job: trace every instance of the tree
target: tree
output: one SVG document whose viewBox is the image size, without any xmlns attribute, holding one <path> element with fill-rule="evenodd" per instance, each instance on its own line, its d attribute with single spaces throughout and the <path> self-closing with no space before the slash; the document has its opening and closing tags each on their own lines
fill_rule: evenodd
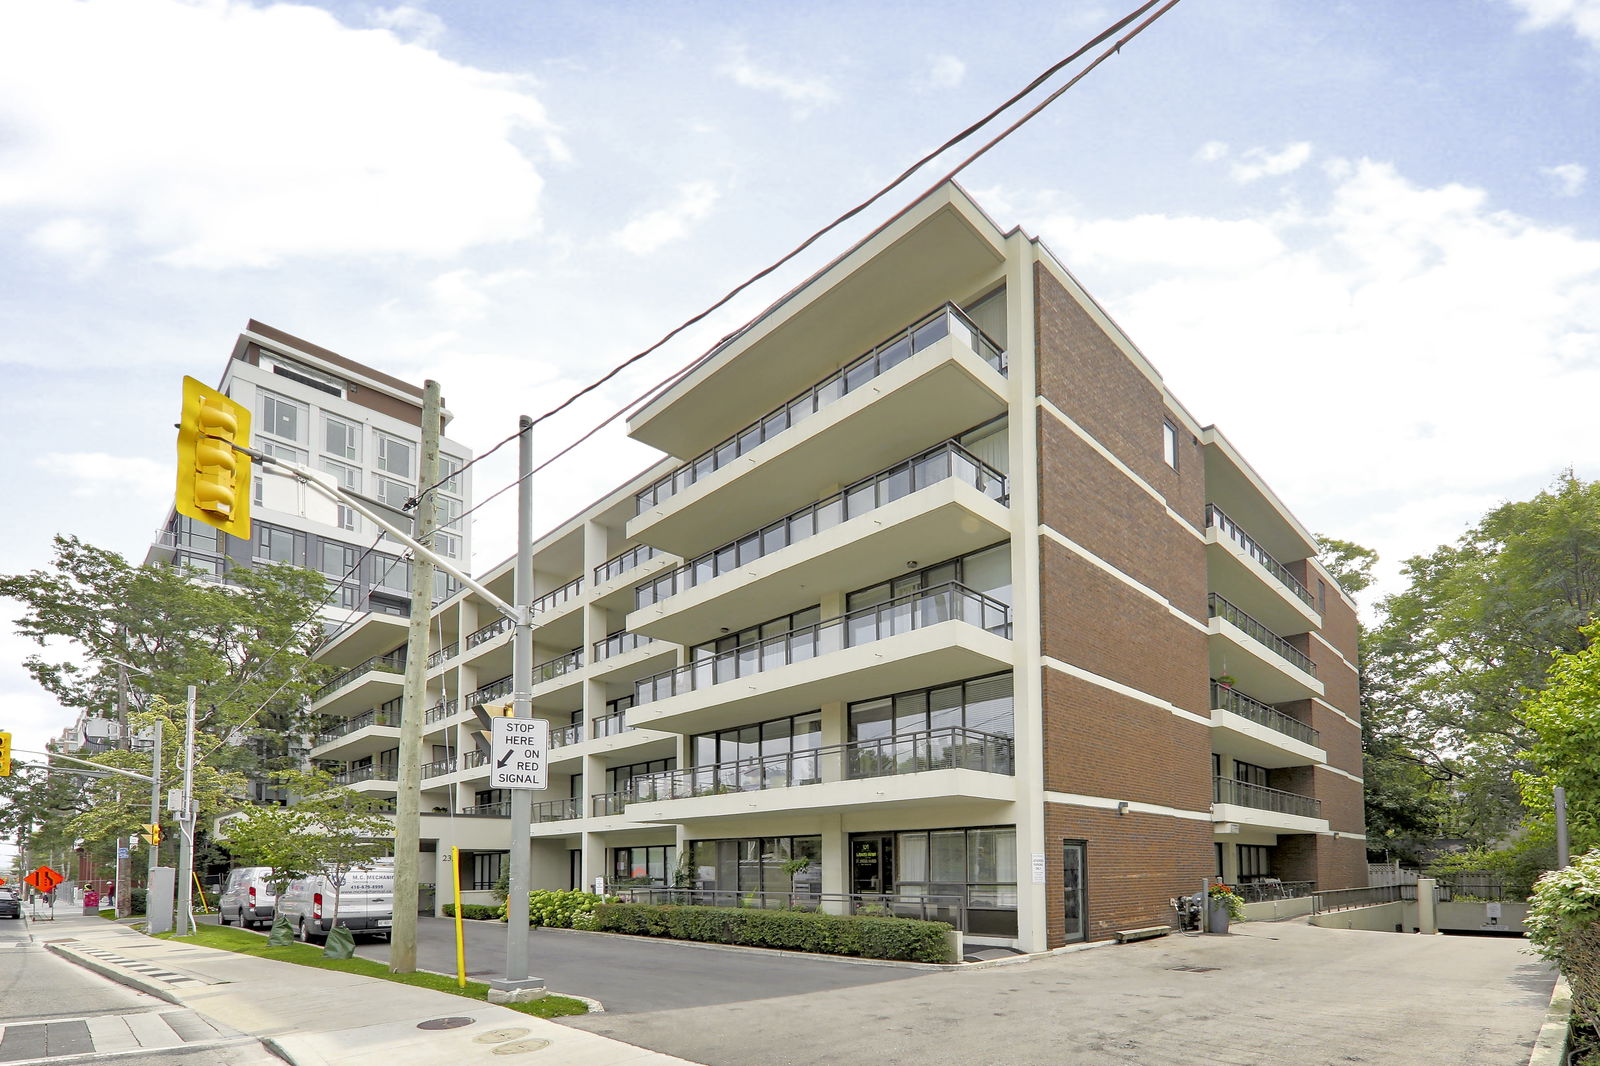
<svg viewBox="0 0 1600 1066">
<path fill-rule="evenodd" d="M 1554 840 L 1553 788 L 1565 787 L 1571 852 L 1581 853 L 1600 846 L 1600 720 L 1600 631 L 1600 621 L 1584 627 L 1583 635 L 1591 642 L 1585 649 L 1556 656 L 1549 668 L 1547 686 L 1524 706 L 1524 719 L 1533 739 L 1525 755 L 1529 767 L 1515 777 L 1523 804 L 1528 813 L 1527 828 L 1536 838 Z"/>
<path fill-rule="evenodd" d="M 1315 538 L 1318 544 L 1320 561 L 1336 580 L 1345 592 L 1353 596 L 1369 587 L 1374 580 L 1372 571 L 1379 558 L 1377 552 L 1353 542 L 1318 534 Z"/>
<path fill-rule="evenodd" d="M 341 888 L 350 871 L 392 853 L 393 823 L 383 814 L 384 800 L 340 786 L 325 771 L 287 772 L 275 776 L 299 799 L 290 807 L 252 807 L 227 825 L 225 844 L 238 862 L 271 868 L 269 880 L 276 894 L 282 894 L 290 882 L 313 876 L 326 877 L 335 887 L 332 924 L 337 925 Z"/>
<path fill-rule="evenodd" d="M 173 745 L 181 746 L 186 685 L 198 686 L 197 733 L 204 738 L 197 790 L 217 798 L 201 805 L 214 813 L 238 802 L 220 800 L 243 789 L 243 776 L 298 766 L 291 740 L 308 729 L 301 710 L 324 670 L 309 658 L 322 633 L 317 614 L 325 590 L 322 577 L 313 571 L 286 565 L 232 571 L 226 586 L 198 581 L 194 573 L 158 565 L 133 566 L 121 556 L 70 537 L 56 537 L 49 568 L 0 577 L 0 594 L 24 605 L 15 630 L 45 649 L 24 661 L 32 677 L 64 705 L 105 717 L 116 717 L 119 661 L 134 668 L 130 686 L 131 724 L 148 726 L 158 715 L 166 720 L 164 765 L 169 782 L 181 761 Z M 147 820 L 148 796 L 124 780 L 121 786 L 94 784 L 76 803 L 71 816 L 79 836 L 102 840 Z M 93 759 L 148 773 L 149 755 L 122 749 Z"/>
<path fill-rule="evenodd" d="M 1489 512 L 1454 544 L 1405 561 L 1406 589 L 1381 601 L 1382 623 L 1369 634 L 1365 655 L 1364 698 L 1410 758 L 1444 784 L 1459 819 L 1458 834 L 1479 845 L 1502 840 L 1522 819 L 1522 801 L 1514 775 L 1535 769 L 1527 756 L 1536 738 L 1526 716 L 1526 699 L 1542 690 L 1551 656 L 1576 653 L 1590 646 L 1584 629 L 1600 599 L 1600 483 L 1584 483 L 1568 471 L 1532 500 L 1504 504 Z"/>
</svg>

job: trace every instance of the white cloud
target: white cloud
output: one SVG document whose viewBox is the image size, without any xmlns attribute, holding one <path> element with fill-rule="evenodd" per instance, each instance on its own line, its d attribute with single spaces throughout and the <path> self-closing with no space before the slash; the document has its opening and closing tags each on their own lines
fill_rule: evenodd
<svg viewBox="0 0 1600 1066">
<path fill-rule="evenodd" d="M 1581 164 L 1573 162 L 1540 168 L 1539 172 L 1550 179 L 1557 195 L 1565 197 L 1576 197 L 1582 190 L 1586 182 L 1588 174 L 1587 168 Z"/>
<path fill-rule="evenodd" d="M 1205 162 L 1214 162 L 1226 157 L 1229 151 L 1229 147 L 1224 141 L 1212 140 L 1204 143 L 1196 152 L 1196 159 Z"/>
<path fill-rule="evenodd" d="M 668 207 L 650 211 L 631 220 L 612 236 L 612 241 L 635 255 L 645 255 L 670 242 L 686 236 L 692 223 L 699 221 L 707 216 L 717 201 L 719 193 L 715 185 L 707 180 L 680 185 L 677 201 Z"/>
<path fill-rule="evenodd" d="M 542 179 L 518 142 L 531 132 L 553 155 L 562 151 L 557 132 L 524 80 L 461 66 L 386 30 L 351 29 L 320 9 L 283 3 L 259 6 L 238 0 L 81 0 L 13 0 L 0 7 L 0 123 L 10 142 L 0 173 L 0 216 L 10 213 L 78 218 L 114 233 L 116 246 L 185 267 L 270 266 L 287 258 L 377 255 L 446 256 L 476 244 L 524 237 L 538 229 Z M 425 29 L 423 14 L 386 16 Z"/>
<path fill-rule="evenodd" d="M 84 273 L 94 272 L 103 265 L 109 255 L 109 238 L 103 227 L 97 222 L 75 217 L 57 218 L 34 229 L 28 236 L 29 243 L 39 249 L 69 262 Z"/>
<path fill-rule="evenodd" d="M 464 268 L 437 275 L 427 286 L 432 305 L 446 317 L 456 320 L 475 320 L 483 317 L 492 304 L 492 291 L 508 284 L 532 278 L 532 272 L 524 270 L 512 270 L 484 273 Z"/>
<path fill-rule="evenodd" d="M 1519 28 L 1526 32 L 1545 29 L 1557 25 L 1569 25 L 1572 31 L 1591 45 L 1600 48 L 1600 0 L 1507 0 L 1524 13 L 1524 18 Z"/>
<path fill-rule="evenodd" d="M 1415 553 L 1456 535 L 1493 500 L 1529 496 L 1570 463 L 1585 477 L 1600 476 L 1600 446 L 1592 432 L 1592 402 L 1600 390 L 1600 242 L 1499 209 L 1482 190 L 1457 184 L 1430 187 L 1412 183 L 1388 164 L 1359 159 L 1342 168 L 1325 168 L 1294 208 L 1274 207 L 1237 220 L 1158 216 L 1092 220 L 1067 212 L 1048 219 L 1039 230 L 1123 326 L 1202 423 L 1215 421 L 1307 524 L 1346 536 L 1367 536 L 1388 555 Z M 1316 448 L 1284 445 L 1308 440 L 1323 442 Z"/>
<path fill-rule="evenodd" d="M 927 70 L 927 81 L 931 86 L 941 88 L 952 88 L 958 86 L 964 79 L 967 65 L 957 56 L 946 54 L 931 57 Z"/>
<path fill-rule="evenodd" d="M 141 500 L 148 496 L 172 491 L 175 476 L 172 465 L 137 456 L 118 456 L 96 452 L 58 453 L 42 454 L 33 460 L 37 468 L 65 476 L 72 496 L 106 498 L 126 497 Z"/>
<path fill-rule="evenodd" d="M 445 24 L 439 17 L 423 8 L 407 4 L 387 9 L 380 8 L 372 12 L 371 19 L 375 25 L 388 29 L 419 44 L 431 44 L 445 33 Z"/>
<path fill-rule="evenodd" d="M 1279 176 L 1295 171 L 1310 159 L 1313 147 L 1307 142 L 1296 142 L 1286 146 L 1277 153 L 1271 153 L 1260 147 L 1251 148 L 1240 154 L 1239 160 L 1230 167 L 1233 178 L 1240 183 L 1249 183 L 1266 176 Z"/>
<path fill-rule="evenodd" d="M 775 93 L 795 106 L 796 113 L 803 116 L 819 107 L 835 102 L 838 98 L 836 91 L 821 77 L 802 78 L 784 74 L 758 66 L 750 60 L 744 49 L 736 49 L 728 62 L 723 65 L 720 72 L 742 86 L 760 91 Z"/>
</svg>

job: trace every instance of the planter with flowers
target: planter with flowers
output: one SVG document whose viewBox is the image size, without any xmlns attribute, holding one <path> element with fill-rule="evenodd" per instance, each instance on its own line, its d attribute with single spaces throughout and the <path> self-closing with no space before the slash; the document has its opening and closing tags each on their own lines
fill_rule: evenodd
<svg viewBox="0 0 1600 1066">
<path fill-rule="evenodd" d="M 1228 934 L 1230 922 L 1245 920 L 1244 899 L 1233 891 L 1231 887 L 1221 883 L 1211 884 L 1208 890 L 1208 931 L 1215 934 Z"/>
</svg>

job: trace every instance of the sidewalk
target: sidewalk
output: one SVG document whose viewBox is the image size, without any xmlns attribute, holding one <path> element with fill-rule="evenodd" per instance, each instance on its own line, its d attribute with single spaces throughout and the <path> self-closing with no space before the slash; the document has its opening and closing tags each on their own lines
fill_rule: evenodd
<svg viewBox="0 0 1600 1066">
<path fill-rule="evenodd" d="M 505 1062 L 508 1055 L 538 1050 L 541 1066 L 681 1066 L 689 1062 L 494 1005 L 377 979 L 256 958 L 170 940 L 158 940 L 100 918 L 60 917 L 31 927 L 33 937 L 57 955 L 141 991 L 195 1011 L 224 1026 L 255 1037 L 294 1066 L 464 1066 Z M 458 1021 L 452 1028 L 421 1028 L 422 1024 L 443 1019 Z"/>
</svg>

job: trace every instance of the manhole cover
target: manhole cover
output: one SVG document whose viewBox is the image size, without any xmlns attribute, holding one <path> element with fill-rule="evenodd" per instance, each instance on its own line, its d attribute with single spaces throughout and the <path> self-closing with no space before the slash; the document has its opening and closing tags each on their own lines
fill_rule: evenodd
<svg viewBox="0 0 1600 1066">
<path fill-rule="evenodd" d="M 479 1034 L 474 1038 L 476 1042 L 485 1043 L 500 1043 L 517 1039 L 528 1035 L 532 1031 L 527 1028 L 501 1028 Z"/>
<path fill-rule="evenodd" d="M 541 1039 L 529 1039 L 516 1041 L 511 1043 L 504 1043 L 494 1048 L 492 1053 L 496 1055 L 509 1055 L 537 1051 L 549 1046 L 550 1041 Z"/>
<path fill-rule="evenodd" d="M 443 1018 L 431 1019 L 417 1024 L 416 1028 L 424 1030 L 444 1030 L 462 1027 L 475 1024 L 475 1019 L 467 1017 L 447 1017 Z"/>
</svg>

